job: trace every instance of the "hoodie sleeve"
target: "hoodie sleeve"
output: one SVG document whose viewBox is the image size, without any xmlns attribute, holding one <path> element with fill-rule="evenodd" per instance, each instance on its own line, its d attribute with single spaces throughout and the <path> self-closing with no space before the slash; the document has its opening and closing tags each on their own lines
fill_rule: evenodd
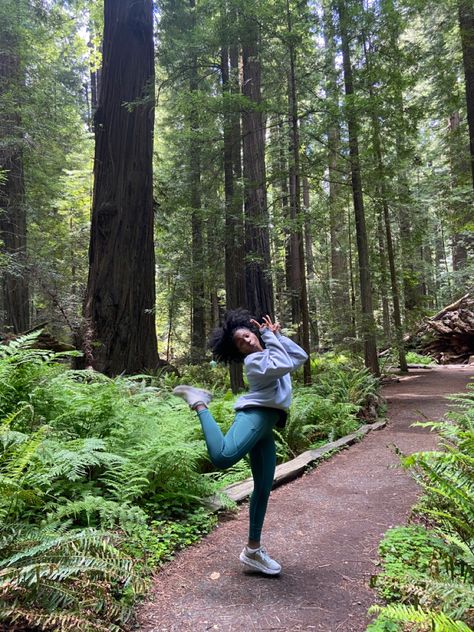
<svg viewBox="0 0 474 632">
<path fill-rule="evenodd" d="M 293 371 L 301 365 L 307 357 L 304 351 L 297 345 L 291 341 L 291 354 L 285 347 L 280 337 L 276 335 L 267 328 L 260 332 L 266 347 L 264 351 L 251 354 L 246 359 L 245 366 L 248 379 L 257 378 L 268 378 L 272 380 Z M 296 358 L 296 350 L 298 350 L 299 354 Z"/>
<path fill-rule="evenodd" d="M 291 358 L 293 362 L 295 368 L 302 366 L 308 358 L 307 354 L 302 348 L 289 338 L 283 335 L 278 333 L 276 335 L 278 339 Z"/>
</svg>

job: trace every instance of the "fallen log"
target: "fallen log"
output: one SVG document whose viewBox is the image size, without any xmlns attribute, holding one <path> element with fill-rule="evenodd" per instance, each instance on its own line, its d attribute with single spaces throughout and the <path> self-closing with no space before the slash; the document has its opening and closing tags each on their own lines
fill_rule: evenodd
<svg viewBox="0 0 474 632">
<path fill-rule="evenodd" d="M 440 364 L 468 363 L 474 352 L 474 300 L 470 294 L 466 294 L 441 310 L 436 314 L 423 322 L 414 333 L 406 337 L 407 347 L 414 349 L 421 354 L 433 356 Z"/>
</svg>

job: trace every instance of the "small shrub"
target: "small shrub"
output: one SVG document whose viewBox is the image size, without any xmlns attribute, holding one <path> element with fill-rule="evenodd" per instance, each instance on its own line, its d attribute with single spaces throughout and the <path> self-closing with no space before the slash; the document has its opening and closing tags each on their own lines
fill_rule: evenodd
<svg viewBox="0 0 474 632">
<path fill-rule="evenodd" d="M 171 559 L 176 551 L 198 541 L 213 529 L 217 522 L 217 517 L 203 508 L 199 508 L 184 515 L 181 520 L 172 519 L 153 520 L 146 526 L 141 527 L 131 533 L 123 543 L 122 548 L 127 554 L 140 561 L 140 567 L 147 572 L 151 572 L 158 566 Z"/>
<path fill-rule="evenodd" d="M 384 569 L 383 573 L 373 578 L 373 585 L 377 586 L 379 594 L 388 601 L 398 600 L 404 597 L 403 584 L 409 582 L 419 582 L 429 570 L 439 566 L 439 562 L 444 544 L 442 540 L 431 532 L 419 526 L 400 526 L 389 530 L 385 535 L 379 546 L 379 553 Z"/>
<path fill-rule="evenodd" d="M 431 356 L 427 355 L 422 355 L 417 353 L 413 351 L 408 351 L 406 354 L 406 359 L 408 364 L 416 364 L 429 366 L 428 365 L 436 364 L 435 360 Z"/>
</svg>

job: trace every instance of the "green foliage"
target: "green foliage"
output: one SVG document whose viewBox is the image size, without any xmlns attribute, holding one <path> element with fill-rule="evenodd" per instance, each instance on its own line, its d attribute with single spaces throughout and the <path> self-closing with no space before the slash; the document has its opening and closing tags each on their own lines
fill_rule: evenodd
<svg viewBox="0 0 474 632">
<path fill-rule="evenodd" d="M 150 521 L 148 526 L 144 526 L 132 531 L 122 545 L 122 549 L 135 558 L 140 559 L 140 566 L 144 567 L 148 572 L 155 570 L 157 566 L 172 558 L 175 552 L 198 541 L 213 529 L 217 522 L 217 517 L 201 507 L 191 512 L 186 513 L 183 520 L 179 521 L 167 519 Z"/>
<path fill-rule="evenodd" d="M 359 412 L 363 410 L 369 400 L 378 394 L 379 388 L 379 380 L 365 368 L 361 368 L 355 364 L 354 360 L 343 354 L 334 354 L 330 353 L 322 356 L 315 356 L 311 361 L 314 378 L 314 392 L 323 397 L 327 397 L 337 403 L 349 402 L 358 407 Z"/>
<path fill-rule="evenodd" d="M 445 632 L 470 632 L 471 628 L 461 621 L 456 621 L 443 613 L 439 613 L 430 611 L 425 611 L 417 607 L 400 604 L 395 604 L 381 608 L 378 606 L 372 606 L 369 612 L 374 613 L 380 612 L 382 616 L 392 621 L 403 623 L 412 623 L 417 624 L 416 629 L 420 631 Z M 372 632 L 384 631 L 388 632 L 391 628 L 383 627 L 371 626 L 366 630 Z"/>
<path fill-rule="evenodd" d="M 126 542 L 136 542 L 135 555 L 157 561 L 170 556 L 175 549 L 195 541 L 213 525 L 213 518 L 193 510 L 216 486 L 200 474 L 200 465 L 205 459 L 204 441 L 195 439 L 196 421 L 187 409 L 134 380 L 120 378 L 111 380 L 93 372 L 68 371 L 57 354 L 28 348 L 35 337 L 29 336 L 0 348 L 0 399 L 3 418 L 0 422 L 0 605 L 2 619 L 11 624 L 37 625 L 46 630 L 118 630 L 128 616 L 133 596 L 140 588 L 131 559 L 123 555 Z M 82 526 L 114 529 L 128 534 L 124 539 L 114 535 L 114 546 L 106 533 Z M 137 546 L 144 533 L 150 542 L 157 539 L 152 554 Z"/>
<path fill-rule="evenodd" d="M 37 339 L 41 332 L 38 331 L 22 336 L 12 341 L 7 345 L 0 345 L 0 417 L 6 416 L 12 413 L 19 404 L 29 401 L 32 386 L 37 384 L 41 380 L 48 380 L 63 369 L 58 364 L 58 360 L 80 354 L 73 352 L 54 353 L 49 351 L 30 348 Z"/>
<path fill-rule="evenodd" d="M 335 402 L 328 398 L 321 397 L 315 393 L 313 387 L 296 391 L 287 424 L 280 434 L 279 452 L 286 449 L 293 456 L 307 449 L 328 441 L 332 441 L 353 431 L 359 426 L 359 420 L 355 417 L 358 407 L 351 403 Z"/>
<path fill-rule="evenodd" d="M 144 587 L 134 573 L 132 561 L 117 550 L 107 535 L 93 530 L 69 531 L 40 528 L 14 523 L 0 527 L 0 620 L 11 625 L 21 624 L 46 630 L 83 631 L 118 631 L 129 616 L 132 595 Z"/>
<path fill-rule="evenodd" d="M 455 398 L 459 410 L 451 413 L 447 421 L 439 423 L 432 422 L 417 424 L 426 427 L 430 427 L 439 433 L 444 451 L 415 453 L 404 458 L 402 462 L 404 466 L 411 469 L 417 481 L 425 491 L 426 497 L 425 505 L 427 506 L 425 512 L 432 516 L 448 535 L 457 537 L 467 544 L 474 545 L 474 404 L 473 397 L 474 389 L 472 384 L 467 394 Z"/>
<path fill-rule="evenodd" d="M 415 424 L 437 431 L 441 438 L 439 451 L 415 453 L 402 458 L 402 465 L 409 469 L 424 491 L 423 500 L 417 505 L 417 513 L 432 528 L 414 527 L 400 527 L 387 532 L 380 546 L 380 553 L 385 570 L 376 578 L 375 583 L 381 595 L 390 602 L 404 602 L 392 604 L 381 610 L 381 614 L 370 630 L 388 630 L 390 622 L 416 623 L 420 630 L 468 630 L 474 622 L 474 386 L 470 384 L 466 394 L 452 397 L 457 407 L 447 415 L 445 421 Z"/>
<path fill-rule="evenodd" d="M 196 365 L 187 365 L 180 367 L 181 377 L 179 383 L 190 383 L 210 390 L 214 392 L 224 393 L 230 389 L 230 380 L 229 371 L 227 367 L 219 365 L 213 362 Z"/>
<path fill-rule="evenodd" d="M 35 336 L 28 336 L 0 348 L 0 398 L 3 420 L 0 424 L 0 518 L 8 532 L 15 532 L 18 549 L 3 551 L 4 562 L 13 568 L 12 556 L 22 554 L 35 574 L 43 564 L 54 555 L 58 570 L 54 577 L 42 572 L 47 589 L 32 587 L 38 597 L 29 595 L 23 584 L 18 589 L 31 604 L 12 610 L 17 594 L 9 584 L 4 589 L 6 619 L 30 623 L 35 612 L 45 629 L 62 625 L 64 629 L 95 629 L 93 616 L 84 619 L 84 628 L 74 626 L 81 600 L 96 615 L 96 629 L 108 624 L 110 631 L 126 617 L 128 595 L 138 590 L 130 560 L 123 553 L 138 560 L 143 573 L 172 556 L 174 551 L 196 541 L 213 526 L 215 520 L 203 507 L 204 500 L 225 485 L 250 475 L 246 459 L 221 475 L 212 471 L 198 420 L 185 404 L 169 394 L 169 374 L 157 378 L 146 375 L 111 379 L 93 371 L 74 371 L 67 368 L 62 355 L 29 348 Z M 348 395 L 359 403 L 369 391 L 366 374 L 359 371 L 351 382 L 349 367 L 326 365 L 330 378 L 321 370 L 319 384 L 312 388 L 296 387 L 293 409 L 287 427 L 278 436 L 279 450 L 289 456 L 318 442 L 338 437 L 357 427 L 360 404 L 339 400 Z M 212 401 L 211 410 L 225 432 L 233 422 L 235 396 L 225 389 L 227 377 L 219 383 L 224 394 Z M 109 536 L 101 533 L 104 528 L 119 534 L 113 541 L 121 553 L 107 546 Z M 190 367 L 186 379 L 199 375 L 198 368 Z M 215 370 L 212 366 L 203 378 L 214 380 Z M 111 586 L 120 585 L 110 597 Z M 31 582 L 31 576 L 25 573 L 25 582 Z M 75 546 L 76 557 L 69 560 Z M 72 591 L 78 602 L 68 595 Z M 96 544 L 102 538 L 103 548 Z M 35 559 L 37 549 L 42 555 Z"/>
<path fill-rule="evenodd" d="M 406 527 L 395 527 L 387 532 L 379 546 L 379 553 L 384 569 L 383 573 L 374 577 L 373 582 L 381 596 L 388 601 L 400 600 L 404 593 L 400 586 L 400 581 L 407 582 L 420 582 L 430 569 L 439 565 L 439 560 L 441 556 L 441 551 L 445 548 L 443 540 L 420 526 L 410 526 Z"/>
<path fill-rule="evenodd" d="M 409 350 L 406 354 L 406 359 L 408 364 L 416 364 L 427 365 L 436 364 L 433 358 L 429 356 L 423 355 L 417 353 Z"/>
</svg>

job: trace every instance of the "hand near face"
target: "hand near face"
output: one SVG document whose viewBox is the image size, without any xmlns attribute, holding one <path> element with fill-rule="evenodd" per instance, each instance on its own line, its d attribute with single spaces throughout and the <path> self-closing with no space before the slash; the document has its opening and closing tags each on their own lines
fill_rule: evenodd
<svg viewBox="0 0 474 632">
<path fill-rule="evenodd" d="M 261 330 L 267 328 L 274 333 L 281 331 L 281 325 L 277 322 L 273 323 L 271 317 L 268 315 L 262 317 L 263 323 L 259 323 L 259 322 L 253 319 L 250 322 L 256 326 Z"/>
</svg>

